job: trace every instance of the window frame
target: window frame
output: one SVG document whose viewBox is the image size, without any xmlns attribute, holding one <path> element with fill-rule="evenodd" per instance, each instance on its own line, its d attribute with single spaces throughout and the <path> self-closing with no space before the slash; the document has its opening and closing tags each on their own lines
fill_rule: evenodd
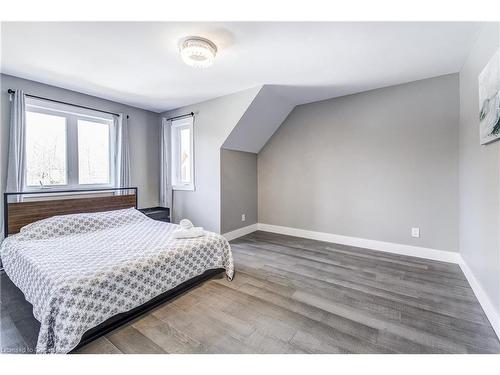
<svg viewBox="0 0 500 375">
<path fill-rule="evenodd" d="M 26 164 L 23 172 L 25 175 L 25 181 L 24 191 L 31 192 L 54 190 L 70 190 L 102 188 L 111 188 L 115 186 L 114 175 L 115 162 L 114 162 L 116 154 L 113 141 L 116 129 L 114 125 L 113 116 L 101 112 L 83 109 L 70 105 L 55 103 L 33 98 L 26 98 L 26 112 L 32 112 L 62 117 L 66 118 L 66 184 L 48 185 L 39 186 L 29 185 L 27 177 L 28 165 Z M 105 124 L 109 126 L 109 134 L 108 138 L 109 146 L 109 174 L 108 183 L 79 184 L 79 181 L 78 120 L 83 120 Z"/>
<path fill-rule="evenodd" d="M 189 117 L 187 118 L 177 119 L 171 121 L 170 130 L 171 165 L 171 185 L 173 190 L 191 191 L 195 191 L 195 177 L 194 160 L 195 156 L 194 143 L 194 124 L 193 117 Z M 179 152 L 180 146 L 180 141 L 179 139 L 181 130 L 186 128 L 190 130 L 190 148 L 191 152 L 190 159 L 190 182 L 184 183 L 180 181 L 180 156 Z"/>
</svg>

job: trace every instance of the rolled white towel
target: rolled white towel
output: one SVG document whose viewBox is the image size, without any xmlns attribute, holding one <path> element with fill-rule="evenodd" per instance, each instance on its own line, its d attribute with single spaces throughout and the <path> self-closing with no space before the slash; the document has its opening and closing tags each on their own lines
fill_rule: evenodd
<svg viewBox="0 0 500 375">
<path fill-rule="evenodd" d="M 204 236 L 204 231 L 202 227 L 193 227 L 189 229 L 181 229 L 183 228 L 178 229 L 173 232 L 173 237 L 176 239 L 181 239 L 194 238 L 202 236 Z"/>
<path fill-rule="evenodd" d="M 189 219 L 182 219 L 179 224 L 181 228 L 186 230 L 190 229 L 194 227 L 192 223 Z"/>
</svg>

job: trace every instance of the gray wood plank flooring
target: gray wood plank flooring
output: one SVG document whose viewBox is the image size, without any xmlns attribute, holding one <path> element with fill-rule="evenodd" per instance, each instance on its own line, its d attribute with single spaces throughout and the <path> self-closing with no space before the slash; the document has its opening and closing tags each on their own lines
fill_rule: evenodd
<svg viewBox="0 0 500 375">
<path fill-rule="evenodd" d="M 500 343 L 458 265 L 263 232 L 255 232 L 231 242 L 237 274 L 231 283 L 222 277 L 209 281 L 78 350 L 78 353 L 368 353 L 500 353 Z M 1 344 L 3 352 L 32 352 L 35 345 L 39 326 L 21 292 L 2 273 L 1 300 Z"/>
</svg>

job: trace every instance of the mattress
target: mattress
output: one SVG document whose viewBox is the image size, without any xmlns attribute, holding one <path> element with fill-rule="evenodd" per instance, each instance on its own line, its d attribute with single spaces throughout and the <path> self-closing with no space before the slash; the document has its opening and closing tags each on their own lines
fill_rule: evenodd
<svg viewBox="0 0 500 375">
<path fill-rule="evenodd" d="M 192 239 L 173 239 L 172 234 L 178 225 L 155 221 L 132 208 L 117 211 L 57 216 L 30 224 L 22 228 L 20 233 L 7 238 L 2 242 L 0 253 L 5 271 L 14 284 L 24 293 L 26 300 L 33 305 L 33 314 L 41 325 L 36 349 L 37 353 L 67 353 L 77 345 L 85 332 L 117 314 L 128 311 L 143 304 L 178 285 L 211 269 L 224 268 L 229 279 L 233 277 L 234 267 L 229 243 L 220 235 L 210 232 L 201 237 Z"/>
</svg>

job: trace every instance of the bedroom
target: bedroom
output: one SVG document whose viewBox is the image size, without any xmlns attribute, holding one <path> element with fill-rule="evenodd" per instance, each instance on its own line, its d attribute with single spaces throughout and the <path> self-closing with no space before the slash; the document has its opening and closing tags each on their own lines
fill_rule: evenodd
<svg viewBox="0 0 500 375">
<path fill-rule="evenodd" d="M 9 354 L 273 354 L 352 353 L 375 354 L 415 354 L 415 360 L 434 354 L 500 354 L 500 23 L 496 20 L 393 22 L 355 21 L 299 22 L 297 15 L 288 22 L 138 21 L 37 21 L 1 20 L 0 189 L 2 193 L 1 296 L 1 359 L 41 357 Z"/>
</svg>

